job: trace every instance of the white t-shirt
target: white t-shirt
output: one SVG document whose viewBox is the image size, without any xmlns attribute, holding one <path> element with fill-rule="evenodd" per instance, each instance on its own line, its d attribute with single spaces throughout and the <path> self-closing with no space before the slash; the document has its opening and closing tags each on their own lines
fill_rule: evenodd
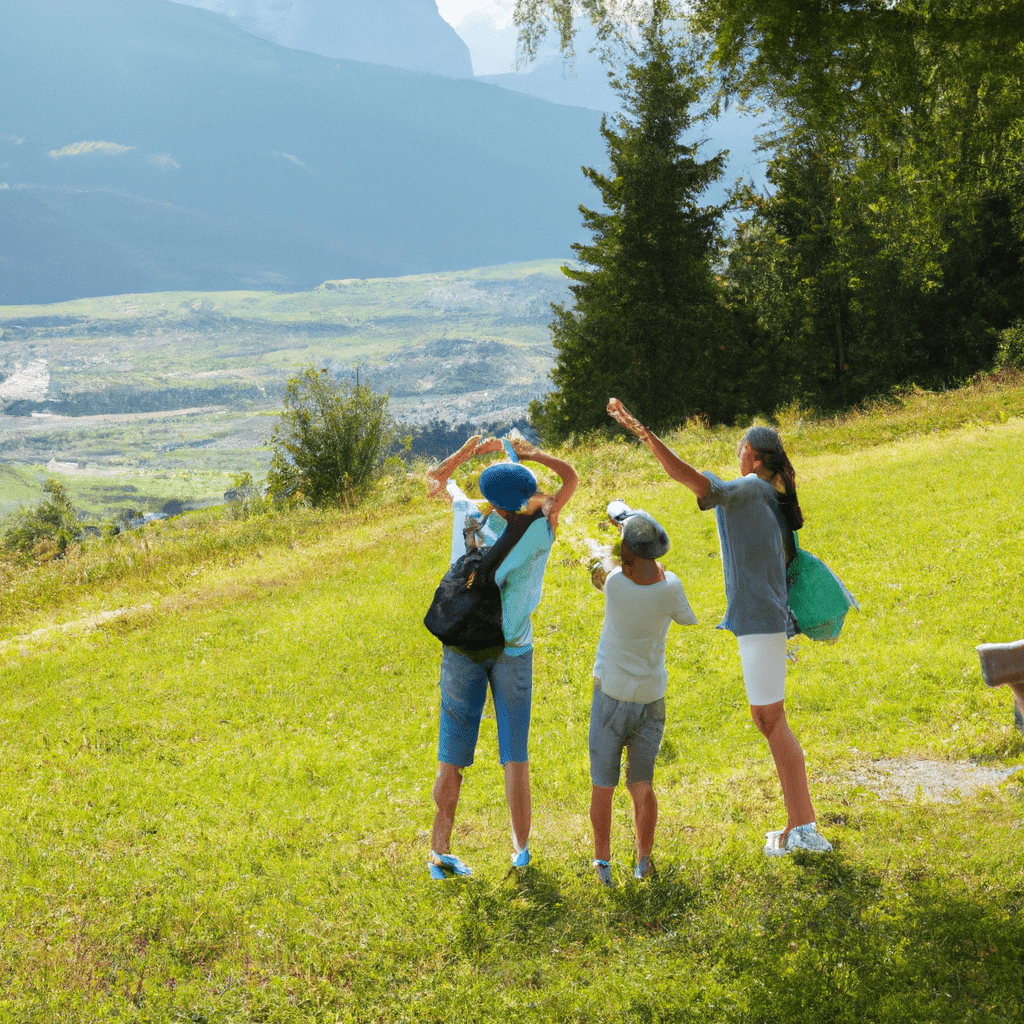
<svg viewBox="0 0 1024 1024">
<path fill-rule="evenodd" d="M 695 625 L 697 620 L 688 602 L 680 580 L 674 573 L 666 570 L 664 580 L 648 585 L 639 585 L 629 580 L 618 566 L 607 575 L 604 587 L 605 601 L 605 616 L 594 667 L 594 676 L 601 681 L 601 691 L 618 700 L 645 704 L 664 697 L 667 689 L 667 671 L 665 665 L 666 639 L 670 623 L 674 621 L 681 625 Z"/>
</svg>

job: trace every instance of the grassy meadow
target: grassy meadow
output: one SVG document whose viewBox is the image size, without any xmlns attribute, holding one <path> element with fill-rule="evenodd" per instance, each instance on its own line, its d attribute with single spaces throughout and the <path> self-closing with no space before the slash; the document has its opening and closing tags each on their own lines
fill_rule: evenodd
<svg viewBox="0 0 1024 1024">
<path fill-rule="evenodd" d="M 839 572 L 861 602 L 836 645 L 791 642 L 786 708 L 805 748 L 820 827 L 836 847 L 832 857 L 763 858 L 763 833 L 785 822 L 770 754 L 749 720 L 733 637 L 713 628 L 725 608 L 715 522 L 632 441 L 592 438 L 569 449 L 582 486 L 563 516 L 535 623 L 535 682 L 531 749 L 534 795 L 533 865 L 519 876 L 508 874 L 510 839 L 492 719 L 484 719 L 476 765 L 467 772 L 452 845 L 476 872 L 463 882 L 429 883 L 425 867 L 436 751 L 438 645 L 420 623 L 445 562 L 451 520 L 444 505 L 428 502 L 421 470 L 387 480 L 360 509 L 229 519 L 222 510 L 204 510 L 70 550 L 66 559 L 39 566 L 0 560 L 0 816 L 0 1021 L 555 1022 L 1012 1022 L 1024 1015 L 1024 772 L 1024 738 L 1013 729 L 1010 693 L 983 686 L 974 645 L 1021 636 L 1023 381 L 1006 379 L 943 396 L 921 395 L 832 422 L 781 418 L 808 522 L 800 541 Z M 591 876 L 587 734 L 592 667 L 603 603 L 588 581 L 585 537 L 602 538 L 603 506 L 617 495 L 663 521 L 674 543 L 665 563 L 680 575 L 701 625 L 670 632 L 668 723 L 656 781 L 660 802 L 656 880 L 634 883 L 627 794 L 618 791 L 613 829 L 614 890 L 602 889 Z M 939 774 L 968 761 L 1003 778 L 973 792 L 899 794 L 893 787 L 916 761 Z M 734 476 L 736 432 L 691 425 L 667 440 L 699 466 Z"/>
</svg>

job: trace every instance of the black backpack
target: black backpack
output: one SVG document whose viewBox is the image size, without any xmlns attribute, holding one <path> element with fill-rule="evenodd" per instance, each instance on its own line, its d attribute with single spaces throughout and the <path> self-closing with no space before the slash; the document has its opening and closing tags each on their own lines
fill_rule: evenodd
<svg viewBox="0 0 1024 1024">
<path fill-rule="evenodd" d="M 504 559 L 534 521 L 543 516 L 543 511 L 538 510 L 531 516 L 516 514 L 493 546 L 471 549 L 451 566 L 440 582 L 424 620 L 425 627 L 445 645 L 469 651 L 481 651 L 505 646 L 505 640 L 502 629 L 502 609 L 500 589 L 494 580 L 495 573 Z"/>
</svg>

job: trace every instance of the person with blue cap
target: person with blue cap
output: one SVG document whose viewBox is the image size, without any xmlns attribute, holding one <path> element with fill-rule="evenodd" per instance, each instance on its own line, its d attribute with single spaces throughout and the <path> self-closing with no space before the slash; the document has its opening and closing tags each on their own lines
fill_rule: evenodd
<svg viewBox="0 0 1024 1024">
<path fill-rule="evenodd" d="M 533 518 L 493 575 L 501 593 L 503 648 L 471 652 L 443 646 L 440 676 L 441 699 L 437 775 L 431 792 L 436 806 L 428 868 L 431 878 L 438 880 L 471 874 L 470 868 L 451 851 L 451 836 L 465 768 L 472 765 L 488 687 L 493 699 L 506 798 L 511 816 L 513 867 L 524 868 L 530 861 L 531 803 L 528 742 L 532 697 L 533 663 L 532 614 L 541 601 L 543 577 L 560 512 L 576 490 L 578 480 L 574 469 L 565 461 L 540 450 L 518 435 L 506 441 L 475 435 L 428 476 L 431 495 L 447 500 L 453 507 L 452 565 L 471 545 L 492 545 L 516 517 Z M 492 464 L 482 471 L 477 484 L 490 509 L 480 509 L 451 478 L 456 469 L 471 458 L 501 451 L 504 447 L 515 460 Z M 555 473 L 562 482 L 553 497 L 539 493 L 535 473 L 518 460 L 531 461 Z"/>
<path fill-rule="evenodd" d="M 669 551 L 669 539 L 663 527 L 648 513 L 615 501 L 608 507 L 609 517 L 621 530 L 619 564 L 604 577 L 592 577 L 605 596 L 605 614 L 593 670 L 594 682 L 588 739 L 592 787 L 590 813 L 594 837 L 594 871 L 604 886 L 613 885 L 610 860 L 613 795 L 620 778 L 622 752 L 627 751 L 626 784 L 633 805 L 636 851 L 634 878 L 645 879 L 654 873 L 652 853 L 659 806 L 653 785 L 655 763 L 662 741 L 666 719 L 665 700 L 668 677 L 665 662 L 666 642 L 670 624 L 692 625 L 697 623 L 678 576 L 657 561 Z"/>
<path fill-rule="evenodd" d="M 718 628 L 732 631 L 737 638 L 745 687 L 753 721 L 768 743 L 780 781 L 787 814 L 786 827 L 766 832 L 765 855 L 782 856 L 798 849 L 823 853 L 832 851 L 831 844 L 817 831 L 816 818 L 809 791 L 803 751 L 785 716 L 786 637 L 790 622 L 785 568 L 795 554 L 794 532 L 803 525 L 803 515 L 797 499 L 795 473 L 777 432 L 766 425 L 749 428 L 737 445 L 741 478 L 725 482 L 712 472 L 700 472 L 675 453 L 632 415 L 618 399 L 611 398 L 606 409 L 613 418 L 647 445 L 670 477 L 694 492 L 700 510 L 715 508 L 724 574 L 727 605 L 725 615 Z"/>
</svg>

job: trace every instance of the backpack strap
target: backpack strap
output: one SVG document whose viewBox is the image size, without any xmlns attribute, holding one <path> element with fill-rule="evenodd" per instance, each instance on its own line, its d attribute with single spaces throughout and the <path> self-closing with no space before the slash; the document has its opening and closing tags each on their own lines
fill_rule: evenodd
<svg viewBox="0 0 1024 1024">
<path fill-rule="evenodd" d="M 507 523 L 506 528 L 498 539 L 488 550 L 481 561 L 477 571 L 477 579 L 492 579 L 498 568 L 515 545 L 536 520 L 543 517 L 543 509 L 538 509 L 531 515 L 515 514 L 511 522 Z"/>
</svg>

